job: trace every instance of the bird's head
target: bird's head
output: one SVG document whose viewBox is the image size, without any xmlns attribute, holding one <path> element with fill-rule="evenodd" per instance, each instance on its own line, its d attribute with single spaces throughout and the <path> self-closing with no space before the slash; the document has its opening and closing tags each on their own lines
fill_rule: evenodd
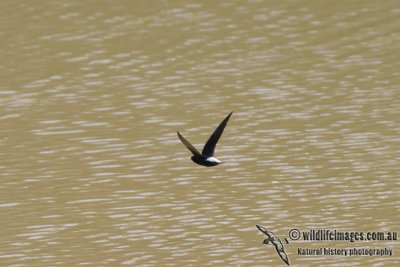
<svg viewBox="0 0 400 267">
<path fill-rule="evenodd" d="M 268 238 L 266 239 L 264 239 L 262 244 L 264 244 L 268 245 L 270 241 L 270 239 Z"/>
</svg>

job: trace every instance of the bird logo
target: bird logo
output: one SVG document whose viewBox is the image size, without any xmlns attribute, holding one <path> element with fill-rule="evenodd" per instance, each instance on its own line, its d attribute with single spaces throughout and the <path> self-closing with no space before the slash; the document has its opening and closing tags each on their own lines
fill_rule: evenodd
<svg viewBox="0 0 400 267">
<path fill-rule="evenodd" d="M 289 259 L 284 249 L 284 247 L 281 241 L 273 232 L 269 231 L 265 228 L 259 225 L 256 225 L 257 228 L 269 238 L 264 239 L 262 244 L 266 244 L 268 245 L 271 241 L 271 244 L 275 246 L 277 252 L 283 261 L 288 265 L 290 265 L 289 263 Z M 285 242 L 288 243 L 288 241 L 285 237 Z"/>
</svg>

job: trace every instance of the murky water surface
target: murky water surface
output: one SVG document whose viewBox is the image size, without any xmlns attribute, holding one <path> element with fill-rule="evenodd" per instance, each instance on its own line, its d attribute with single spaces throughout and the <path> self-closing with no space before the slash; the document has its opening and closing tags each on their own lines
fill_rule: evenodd
<svg viewBox="0 0 400 267">
<path fill-rule="evenodd" d="M 272 246 L 260 246 L 264 236 L 255 228 L 256 223 L 265 226 L 282 238 L 287 237 L 290 229 L 328 229 L 344 231 L 399 231 L 400 187 L 400 83 L 399 46 L 400 4 L 396 1 L 248 1 L 5 1 L 1 2 L 0 107 L 0 205 L 2 233 L 0 241 L 0 266 L 285 266 Z M 367 241 L 361 242 L 332 241 L 308 242 L 301 240 L 284 244 L 292 266 L 398 266 L 400 262 L 400 241 Z M 190 153 L 180 142 L 176 135 L 177 129 L 199 149 L 217 125 L 231 111 L 235 111 L 217 147 L 216 156 L 225 163 L 210 169 L 190 162 Z M 298 256 L 298 248 L 321 248 L 388 248 L 393 250 L 393 256 Z"/>
</svg>

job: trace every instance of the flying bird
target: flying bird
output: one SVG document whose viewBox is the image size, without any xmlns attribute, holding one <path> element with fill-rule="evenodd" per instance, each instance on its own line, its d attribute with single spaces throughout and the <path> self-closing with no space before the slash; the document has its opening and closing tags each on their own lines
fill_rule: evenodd
<svg viewBox="0 0 400 267">
<path fill-rule="evenodd" d="M 202 153 L 201 153 L 189 142 L 181 135 L 178 130 L 177 134 L 179 138 L 186 147 L 191 151 L 193 155 L 191 158 L 192 161 L 200 165 L 208 167 L 214 166 L 223 162 L 214 157 L 214 151 L 218 142 L 218 141 L 222 134 L 227 123 L 233 112 L 231 112 L 219 125 L 214 131 L 212 135 L 211 135 L 206 143 L 203 148 Z"/>
<path fill-rule="evenodd" d="M 269 231 L 265 228 L 259 225 L 256 225 L 257 228 L 266 235 L 268 236 L 268 238 L 264 240 L 262 244 L 269 244 L 270 241 L 275 247 L 277 252 L 284 262 L 288 265 L 289 265 L 289 259 L 284 249 L 284 247 L 281 241 L 273 232 Z"/>
</svg>

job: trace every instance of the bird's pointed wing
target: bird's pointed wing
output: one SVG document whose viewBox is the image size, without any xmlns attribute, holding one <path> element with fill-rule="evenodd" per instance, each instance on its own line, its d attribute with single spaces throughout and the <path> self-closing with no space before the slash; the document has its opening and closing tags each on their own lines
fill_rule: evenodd
<svg viewBox="0 0 400 267">
<path fill-rule="evenodd" d="M 177 133 L 177 134 L 182 143 L 191 151 L 193 155 L 201 155 L 195 147 L 191 144 L 178 132 Z"/>
<path fill-rule="evenodd" d="M 267 229 L 262 226 L 258 225 L 256 225 L 257 228 L 266 235 L 272 240 L 274 236 L 274 235 L 270 233 L 273 233 L 267 230 Z"/>
<path fill-rule="evenodd" d="M 288 265 L 290 265 L 289 263 L 289 259 L 285 251 L 284 252 L 284 248 L 281 242 L 279 242 L 281 246 L 280 246 L 277 244 L 276 243 L 274 244 L 277 252 L 283 261 Z"/>
<path fill-rule="evenodd" d="M 229 119 L 233 112 L 231 112 L 219 125 L 214 131 L 212 135 L 211 135 L 206 143 L 203 148 L 202 153 L 204 156 L 209 157 L 213 156 L 216 145 L 218 141 L 224 130 L 225 126 L 226 126 Z"/>
</svg>

